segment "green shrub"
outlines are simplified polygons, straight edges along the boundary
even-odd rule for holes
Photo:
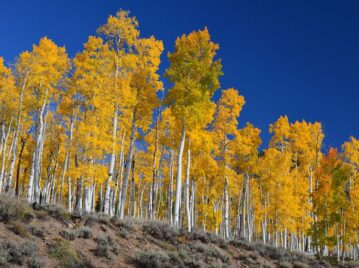
[[[74,232],[65,230],[62,230],[59,232],[61,236],[67,240],[71,241],[75,240],[76,236],[76,234]]]
[[[4,266],[8,266],[5,264],[10,263],[18,265],[22,265],[24,264],[25,256],[32,256],[37,250],[36,244],[32,242],[25,242],[19,246],[19,247],[12,243],[12,242],[11,242],[4,241],[0,242],[0,265]]]
[[[50,245],[49,250],[49,255],[54,258],[57,259],[62,267],[79,267],[81,263],[80,262],[77,256],[76,252],[71,249],[68,241],[57,240],[52,244]]]
[[[9,228],[12,232],[19,236],[24,238],[28,238],[29,236],[28,230],[25,228],[23,224],[17,221],[11,224]]]
[[[86,227],[82,227],[77,230],[72,230],[74,231],[68,230],[62,230],[60,231],[60,235],[67,240],[72,241],[76,239],[77,238],[81,238],[88,239],[92,237],[92,230],[88,227],[84,226]]]
[[[75,235],[76,233],[76,237],[81,238],[88,239],[92,238],[92,231],[89,227],[85,226],[83,227],[82,227],[77,230],[76,229]]]
[[[115,253],[113,254],[118,255],[119,251],[118,247],[116,245],[110,236],[106,236],[104,237],[97,237],[96,240],[97,245],[95,250],[95,254],[96,256],[110,258],[111,256],[110,252]]]
[[[31,257],[27,262],[28,268],[41,268],[46,267],[46,265],[36,257]]]
[[[141,252],[135,255],[133,259],[133,261],[136,267],[143,268],[168,268],[173,267],[173,266],[170,261],[171,260],[169,256],[164,252],[159,251],[153,252]]]
[[[13,198],[10,197],[4,194],[0,194],[0,221],[8,222],[13,221],[18,221],[27,222],[31,221],[34,217],[34,215],[32,212],[30,207],[28,206],[26,201],[21,201],[17,199]]]
[[[128,233],[127,229],[120,229],[119,232],[118,232],[121,237],[127,239],[129,238],[129,231]]]
[[[211,257],[218,260],[221,260],[222,263],[229,263],[230,259],[223,250],[220,249],[213,245],[209,244],[204,244],[196,242],[195,243],[191,243],[189,246],[191,250],[192,251],[200,253],[200,255],[201,255],[207,258],[207,257]]]
[[[20,245],[18,250],[20,251],[22,255],[28,256],[32,256],[36,254],[37,252],[37,246],[35,242],[30,241],[26,241]]]
[[[155,238],[166,241],[171,241],[171,242],[175,241],[179,234],[179,231],[171,226],[166,222],[158,221],[148,221],[143,224],[143,232],[146,234],[150,235]]]
[[[2,246],[2,244],[0,244],[0,266],[5,266],[7,262],[8,256],[8,250],[7,248]]]
[[[58,205],[54,204],[47,204],[43,206],[44,210],[48,212],[48,214],[52,216],[54,218],[63,221],[67,220],[70,218],[70,214],[62,207]]]
[[[192,231],[192,232],[188,234],[188,239],[193,240],[198,240],[202,242],[203,243],[207,243],[220,244],[225,243],[225,241],[217,235],[213,233],[209,232],[205,232],[202,230],[196,229]]]
[[[30,225],[30,230],[31,234],[35,236],[40,238],[44,238],[45,234],[45,231],[41,229],[39,229],[32,225]]]
[[[291,263],[287,262],[279,262],[279,267],[282,268],[292,268],[293,267]]]
[[[96,223],[106,224],[106,225],[110,223],[110,218],[108,215],[101,213],[94,213],[90,214],[85,214],[84,217],[85,222],[84,223],[85,226],[91,227]]]
[[[308,264],[297,261],[296,261],[293,263],[294,267],[295,268],[309,268],[310,266]]]
[[[122,230],[132,231],[136,231],[137,229],[138,224],[139,226],[139,221],[136,220],[132,218],[119,219],[119,217],[114,217],[112,218],[111,219],[111,223],[118,227]]]

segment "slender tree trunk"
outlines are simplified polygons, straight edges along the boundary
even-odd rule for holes
[[[251,192],[249,180],[250,179],[248,175],[247,184],[247,203],[246,201],[247,209],[247,222],[248,228],[247,226],[248,234],[248,241],[251,242],[252,242],[253,230],[254,226],[253,228],[254,221],[253,223],[253,211],[251,205]]]
[[[242,206],[241,219],[241,224],[240,237],[245,239],[247,238],[246,225],[246,207],[247,189],[247,175],[245,175],[244,178],[243,186],[242,201],[241,208]]]
[[[267,214],[266,209],[267,211],[266,204],[266,199],[264,202],[264,218],[262,222],[262,239],[264,244],[267,243]]]
[[[35,144],[34,155],[35,153],[34,160],[34,177],[33,182],[34,186],[33,188],[34,192],[32,200],[33,201],[40,203],[40,188],[41,168],[41,164],[45,133],[46,123],[47,111],[46,106],[47,108],[47,101],[45,100],[43,104],[38,113],[36,132]]]
[[[230,231],[229,230],[230,226],[229,217],[229,198],[228,183],[228,179],[226,176],[225,180],[225,184],[224,199],[225,205],[224,222],[224,229],[225,239],[229,239],[230,235]]]
[[[192,180],[191,200],[191,205],[190,203],[191,211],[191,230],[193,230],[196,224],[196,184],[195,180]]]
[[[156,184],[155,182],[156,188],[155,194],[156,196],[156,214],[154,215],[159,215],[163,199],[163,189],[162,185],[163,180],[161,177],[161,172],[163,164],[164,154],[164,147],[162,146],[160,146],[160,154],[158,163],[158,167],[156,171]]]
[[[115,191],[113,199],[113,210],[115,215],[117,215],[119,208],[119,202],[120,198],[118,198],[118,194],[122,187],[123,174],[124,168],[124,147],[126,132],[124,131],[122,135],[120,154],[119,158],[120,160],[118,170],[116,176],[116,182]]]
[[[119,212],[119,218],[122,219],[124,218],[125,206],[127,194],[128,181],[130,176],[131,166],[131,164],[133,157],[135,147],[135,143],[136,123],[136,111],[134,111],[133,114],[131,131],[130,138],[130,142],[129,151],[127,156],[125,172],[124,176],[123,183],[121,190],[121,196]]]
[[[5,124],[3,121],[2,128],[2,144],[3,142],[2,149],[2,160],[0,174],[0,192],[2,191],[4,182],[5,176],[4,177],[5,172],[6,156],[7,142],[10,132],[12,120],[10,120],[10,123],[7,131],[5,131]]]
[[[90,188],[93,186],[85,186],[84,189],[84,210],[86,213],[90,213],[91,212],[92,198],[92,193]]]
[[[27,139],[25,139],[21,138],[21,145],[18,159],[19,158],[17,166],[16,179],[15,190],[15,194],[18,198],[19,194],[19,189],[20,171],[22,159],[23,154],[26,142]]]
[[[75,210],[77,213],[81,213],[82,211],[82,192],[83,182],[83,178],[81,177],[78,179],[77,186],[76,199]]]
[[[180,227],[180,211],[182,188],[182,161],[184,148],[186,135],[186,130],[184,124],[182,128],[181,139],[178,153],[177,170],[176,191],[176,195],[174,211],[174,226],[176,227]]]
[[[159,124],[160,111],[159,111],[156,119],[155,128],[155,146],[153,154],[152,163],[152,188],[151,186],[152,191],[151,196],[152,194],[152,200],[150,212],[150,219],[153,220],[156,218],[156,189],[157,171],[157,167],[156,169],[157,163],[158,141],[158,122]]]
[[[34,178],[34,174],[35,156],[35,152],[34,150],[32,157],[30,172],[28,186],[27,196],[28,202],[31,202],[33,197]]]
[[[94,214],[96,207],[96,186],[97,186],[96,182],[93,182],[92,189],[92,206],[91,210]]]
[[[20,126],[21,122],[22,108],[23,99],[27,81],[27,73],[22,84],[20,96],[19,101],[19,103],[16,126],[14,134],[13,145],[11,152],[10,163],[10,167],[8,175],[7,184],[7,189],[10,190],[12,183],[14,170],[16,159],[16,154],[17,144],[19,133]]]
[[[70,132],[67,143],[66,150],[66,154],[63,167],[63,171],[61,180],[60,195],[60,203],[62,203],[63,197],[63,191],[65,182],[65,178],[67,174],[67,170],[69,169],[70,163],[70,152],[72,143],[73,131],[76,118],[76,115],[74,110],[73,113],[70,120],[71,120],[70,125]],[[71,191],[70,184],[67,186],[69,186],[68,191]]]
[[[131,210],[132,217],[135,217],[136,215],[136,197],[135,180],[135,161],[133,157],[132,161],[131,174],[131,202],[132,212]]]
[[[169,186],[168,193],[168,220],[170,224],[173,224],[173,206],[172,208],[173,200],[173,183],[174,165],[174,153],[173,149],[171,149],[170,154],[170,164],[169,179],[169,183],[168,188]]]
[[[190,169],[191,157],[191,153],[190,148],[188,148],[187,153],[187,161],[186,174],[185,187],[185,191],[186,197],[185,195],[186,203],[186,208],[187,224],[187,228],[188,232],[191,232],[191,220],[190,201],[190,186],[189,188],[190,180]],[[188,142],[188,147],[190,146],[190,142]]]
[[[115,149],[117,133],[117,117],[118,111],[117,107],[115,107],[115,111],[113,119],[113,148],[112,150],[110,162],[109,169],[108,179],[106,183],[106,190],[104,204],[104,213],[107,214],[111,214],[110,201],[111,182],[112,182],[114,174],[115,166],[115,162],[116,154]]]
[[[139,201],[139,210],[140,208],[139,217],[141,219],[143,219],[143,196],[146,189],[146,184],[144,184],[141,190]]]

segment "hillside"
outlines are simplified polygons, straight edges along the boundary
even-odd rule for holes
[[[160,219],[176,227],[183,226],[189,231],[202,228],[217,233],[227,241],[235,235],[243,238],[300,251],[314,252],[322,257],[330,256],[342,261],[359,259],[359,138],[350,135],[357,133],[353,119],[347,125],[354,129],[336,141],[336,148],[328,146],[326,123],[317,113],[331,109],[317,107],[310,113],[295,114],[293,107],[303,107],[312,96],[308,96],[301,102],[287,94],[277,94],[265,89],[268,83],[259,91],[249,87],[238,89],[239,83],[224,73],[235,73],[238,69],[223,65],[221,44],[217,41],[218,33],[206,27],[171,32],[171,40],[162,40],[151,34],[161,29],[145,27],[146,31],[142,31],[142,21],[129,11],[120,8],[106,17],[93,22],[91,32],[75,34],[86,42],[80,47],[67,51],[73,40],[58,44],[46,33],[34,35],[30,42],[10,58],[0,56],[0,192],[23,197],[31,204],[57,204],[69,211],[81,211],[88,214],[100,211],[107,215],[117,215],[122,219],[129,217],[144,221],[148,219]],[[78,243],[89,252],[76,258],[93,260],[97,244],[121,249],[116,257],[116,249],[93,261],[96,266],[120,262],[124,265],[135,265],[140,250],[153,249],[158,255],[162,263],[169,259],[172,267],[177,261],[172,258],[184,259],[184,267],[192,260],[214,265],[218,258],[198,255],[202,251],[209,252],[212,247],[229,255],[220,261],[228,265],[253,264],[250,257],[235,249],[236,242],[226,243],[226,250],[215,243],[202,244],[184,233],[173,233],[171,241],[157,240],[146,231],[149,225],[168,230],[167,224],[142,222],[127,224],[130,228],[121,227],[128,237],[117,238],[116,219],[112,224],[94,223],[90,239],[79,238],[77,232],[88,232],[86,221],[89,216],[76,218],[68,216],[55,223],[38,218],[37,214],[46,213],[41,206],[26,225],[22,222],[8,222],[4,228],[6,234],[11,229],[17,232],[31,233],[31,224],[49,232],[39,246],[39,253],[54,256],[48,261],[53,263],[57,253],[46,248],[56,248],[57,244],[76,253]],[[257,245],[258,257],[255,261],[275,263],[263,251],[277,251]],[[297,262],[297,257],[284,257],[276,263]],[[344,134],[345,124],[330,126],[339,133]],[[280,103],[283,107],[276,113],[275,100],[282,96]],[[246,118],[246,112],[255,110],[256,115]],[[67,238],[66,244],[53,239],[58,237]],[[238,55],[237,48],[224,54]],[[264,98],[263,92],[272,92],[271,98]],[[257,77],[249,80],[263,81],[259,73]],[[286,86],[286,93],[295,89],[291,86]],[[356,108],[347,114],[358,114]],[[248,65],[240,61],[235,66]],[[312,104],[323,103],[321,98]],[[176,256],[182,251],[187,256]],[[252,104],[262,102],[257,108]],[[46,212],[57,208],[49,207]],[[131,247],[126,254],[125,247]]]
[[[103,215],[98,214],[78,216],[68,214],[60,207],[52,205],[30,207],[25,202],[2,195],[0,199],[0,265],[4,267],[289,267],[332,267],[329,263],[317,261],[315,257],[287,251],[283,249],[257,244],[250,244],[240,240],[225,241],[210,233],[203,232],[198,230],[190,233],[174,229],[166,223],[157,221],[136,221],[131,219],[121,220],[114,218],[110,219]]]

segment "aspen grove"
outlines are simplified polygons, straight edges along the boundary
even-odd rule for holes
[[[170,87],[165,89],[158,71],[164,47],[162,42],[154,37],[141,37],[137,18],[122,10],[97,29],[97,35],[89,37],[82,50],[73,59],[69,58],[64,47],[60,47],[47,37],[43,38],[28,51],[21,53],[11,67],[0,56],[0,191],[4,194],[20,197],[33,204],[55,203],[67,208],[70,213],[102,212],[111,216],[167,221],[176,228],[182,228],[190,232],[196,228],[217,233],[225,239],[239,237],[248,241],[258,241],[290,249],[316,253],[322,256],[357,259],[359,252],[359,140],[351,136],[340,149],[330,148],[326,153],[322,148],[324,134],[320,122],[290,121],[287,116],[282,116],[269,127],[271,138],[268,148],[262,149],[260,136],[261,130],[249,123],[242,128],[237,127],[241,112],[246,100],[235,88],[221,89],[219,79],[223,75],[221,62],[216,55],[220,47],[212,41],[206,28],[177,38],[173,51],[168,53],[169,65],[163,78],[169,81]],[[216,90],[221,90],[221,97],[215,102],[212,97]]]

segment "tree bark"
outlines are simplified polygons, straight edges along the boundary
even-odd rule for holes
[[[226,176],[225,180],[225,184],[224,197],[225,205],[224,222],[224,229],[225,239],[229,239],[230,238],[230,234],[229,227],[230,229],[229,216],[229,198],[228,183],[228,179]]]
[[[172,207],[173,201],[172,202],[173,196],[173,186],[174,162],[174,151],[175,150],[171,149],[170,154],[170,165],[169,176],[168,195],[168,218],[169,224],[173,224],[173,205]]]
[[[187,224],[187,228],[188,232],[191,232],[191,220],[190,201],[190,186],[189,188],[190,180],[190,169],[191,157],[191,153],[190,148],[188,148],[187,152],[187,159],[186,176],[185,187],[185,191],[186,197],[185,195],[186,201],[186,206]],[[190,146],[190,141],[188,144],[188,147]]]
[[[111,214],[112,210],[110,206],[110,201],[111,181],[112,183],[115,167],[115,161],[116,155],[115,150],[117,131],[117,117],[118,111],[117,107],[115,107],[115,111],[113,119],[113,148],[112,150],[110,162],[109,169],[108,179],[106,183],[106,190],[104,204],[104,209],[103,209],[105,214]]]
[[[135,161],[136,160],[132,159],[131,174],[131,204],[132,212],[131,210],[132,217],[135,217],[136,213],[136,202],[135,195],[136,197],[135,180]]]
[[[131,130],[129,151],[127,156],[125,172],[124,176],[123,183],[121,190],[121,196],[119,214],[119,218],[122,219],[124,218],[125,206],[127,194],[128,181],[129,181],[130,174],[131,168],[131,164],[133,157],[135,146],[136,123],[136,111],[134,111],[133,114]]]
[[[20,124],[21,124],[22,106],[25,89],[27,80],[27,73],[22,84],[21,91],[19,101],[19,105],[18,109],[17,120],[14,135],[13,142],[13,146],[11,152],[10,163],[10,167],[8,175],[7,184],[6,190],[11,190],[12,183],[14,170],[16,159],[16,155],[17,143],[19,134]]]
[[[5,174],[6,153],[7,145],[7,141],[10,133],[11,125],[11,121],[13,120],[10,120],[9,126],[7,131],[5,131],[5,122],[2,123],[2,160],[0,172],[0,192],[2,191],[3,187],[4,180],[5,178],[4,174]]]
[[[34,202],[40,203],[40,189],[41,169],[42,155],[44,142],[45,130],[46,126],[47,108],[46,110],[47,104],[47,100],[45,100],[38,113],[36,132],[35,144],[34,155],[34,164],[33,169],[34,167],[33,191],[34,191],[31,202],[32,201],[36,201]]]
[[[186,135],[186,130],[184,124],[183,124],[180,144],[178,152],[177,170],[176,187],[176,194],[174,212],[174,226],[176,227],[180,227],[180,207],[181,203],[182,185],[182,161],[184,148]]]

